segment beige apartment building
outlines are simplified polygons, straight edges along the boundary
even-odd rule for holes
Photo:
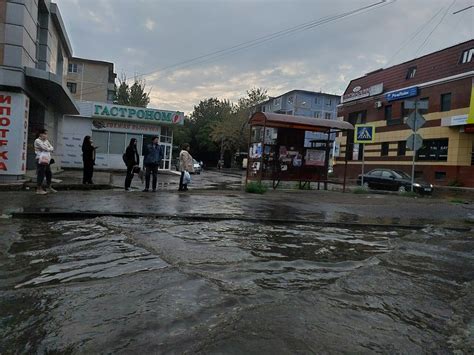
[[[116,73],[114,73],[114,63],[108,62],[74,57],[69,60],[68,71],[66,78],[68,88],[75,100],[80,101],[92,101],[113,103],[115,94],[115,85]]]

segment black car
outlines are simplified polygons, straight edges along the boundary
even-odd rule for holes
[[[363,175],[364,177],[364,187],[373,189],[392,190],[402,192],[411,191],[411,176],[402,171],[389,169],[375,169]],[[414,191],[420,194],[431,194],[433,191],[433,185],[417,179],[414,183]],[[362,182],[361,175],[359,175],[357,182],[359,186]]]

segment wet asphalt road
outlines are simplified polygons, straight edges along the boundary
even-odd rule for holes
[[[294,223],[290,225],[247,222],[231,220],[208,222],[185,220],[104,218],[59,221],[37,220],[3,220],[0,228],[0,353],[74,353],[157,353],[296,354],[321,353],[457,353],[469,353],[473,346],[473,320],[474,235],[472,231],[457,232],[430,226],[422,230],[375,228],[333,228]]]

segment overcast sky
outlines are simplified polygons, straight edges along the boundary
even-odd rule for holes
[[[238,47],[229,55],[202,58],[203,63],[190,62],[164,71],[157,70],[191,59],[257,39],[302,24],[340,14],[379,2],[378,0],[112,0],[57,0],[73,48],[74,56],[113,62],[118,75],[125,73],[129,78],[144,72],[147,85],[151,90],[151,107],[189,112],[203,99],[213,97],[235,101],[253,87],[264,87],[272,97],[293,89],[300,89],[341,94],[351,79],[361,76],[370,71],[405,61],[473,38],[474,28],[474,8],[455,15],[451,13],[474,4],[474,0],[397,0],[371,10],[277,38],[242,50]]]

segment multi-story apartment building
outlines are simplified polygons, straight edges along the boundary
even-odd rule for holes
[[[74,57],[69,60],[67,77],[66,78],[66,84],[72,95],[76,100],[83,101],[93,101],[113,103],[115,95],[115,85],[116,73],[114,73],[114,64],[110,62],[100,61]]]
[[[24,1],[2,0],[0,4],[0,132],[1,139],[0,150],[0,180],[4,181],[21,179],[28,169],[35,169],[35,158],[33,144],[37,131],[41,128],[48,128],[50,141],[55,145],[58,141],[58,128],[63,114],[77,114],[78,110],[70,93],[66,86],[65,76],[72,53],[72,49],[57,5],[47,0],[36,0]]]
[[[340,96],[325,93],[302,90],[293,90],[278,96],[270,99],[257,106],[257,111],[266,112],[271,112],[299,116],[303,116],[327,119],[337,119],[337,108],[340,102]],[[305,145],[309,147],[311,140],[324,139],[324,137],[320,134],[312,132],[306,132],[305,137]]]
[[[415,101],[425,101],[429,107],[420,111],[427,122],[417,131],[423,137],[423,145],[417,152],[415,157],[416,161],[415,177],[420,177],[433,184],[444,185],[457,183],[474,188],[474,125],[468,122],[469,109],[472,104],[474,69],[474,39],[385,69],[374,71],[351,81],[344,93],[342,103],[339,107],[339,115],[352,124],[369,123],[375,126],[375,142],[366,145],[364,150],[366,169],[379,168],[389,168],[398,169],[411,174],[413,152],[406,147],[406,141],[412,131],[405,122],[411,111],[406,107],[406,100]],[[361,173],[362,150],[354,142],[353,134],[337,137],[341,144],[341,153],[337,160],[335,172],[342,175],[345,157],[348,161],[348,175],[354,178]]]

